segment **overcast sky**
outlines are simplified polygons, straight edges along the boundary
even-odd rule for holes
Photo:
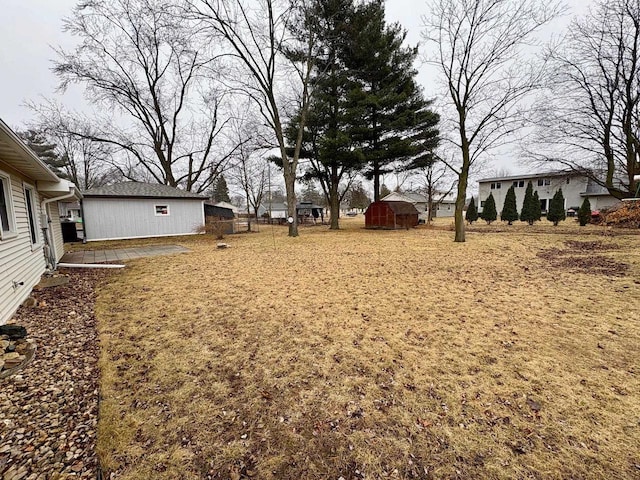
[[[53,48],[61,46],[68,47],[72,46],[74,41],[72,37],[62,31],[62,18],[70,14],[77,0],[1,0],[2,4],[3,27],[0,31],[0,116],[6,123],[15,128],[20,128],[32,118],[32,113],[24,104],[28,101],[39,102],[43,97],[50,98],[54,97],[71,109],[82,109],[84,102],[81,88],[75,88],[63,94],[56,93],[57,79],[51,70],[52,60],[56,55]],[[420,42],[421,16],[427,12],[426,2],[413,0],[386,0],[387,20],[400,22],[408,32],[408,40],[411,45]],[[419,80],[428,96],[435,95],[436,85],[433,76],[425,67],[419,66],[420,73]],[[583,13],[592,0],[568,0],[570,14]],[[568,16],[555,23],[549,30],[553,32],[560,32],[568,22]]]

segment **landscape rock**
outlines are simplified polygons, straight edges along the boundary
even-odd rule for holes
[[[20,325],[10,324],[5,325],[0,325],[0,335],[6,335],[9,340],[13,340],[27,337],[27,332],[25,327]]]
[[[69,283],[40,290],[38,295],[41,301],[38,309],[21,307],[12,320],[28,328],[29,338],[22,337],[18,339],[3,330],[0,341],[0,393],[0,480],[20,480],[65,478],[97,478],[98,466],[95,450],[98,406],[98,347],[94,312],[94,285],[108,273],[102,271],[74,271],[68,275]],[[12,362],[18,362],[18,371],[9,370]],[[4,353],[8,345],[13,345],[15,351]],[[69,311],[75,311],[77,315],[67,316]],[[10,375],[2,378],[4,372]]]

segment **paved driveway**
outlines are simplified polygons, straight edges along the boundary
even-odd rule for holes
[[[118,249],[73,252],[65,254],[61,260],[61,263],[85,264],[109,262],[120,262],[145,257],[165,255],[189,252],[190,250],[184,247],[176,245],[158,245],[154,246],[137,247]]]

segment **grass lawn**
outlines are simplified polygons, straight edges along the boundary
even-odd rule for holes
[[[234,479],[519,478],[640,478],[640,236],[635,231],[613,235],[598,227],[553,226],[476,227],[464,244],[455,244],[446,219],[442,229],[419,228],[407,231],[367,231],[359,218],[344,221],[345,229],[334,233],[323,227],[302,228],[300,238],[287,238],[285,227],[261,226],[261,233],[225,237],[230,249],[216,249],[212,237],[184,237],[178,240],[192,253],[138,260],[111,276],[98,292],[97,311],[101,342],[101,396],[98,451],[105,473],[119,479]]]

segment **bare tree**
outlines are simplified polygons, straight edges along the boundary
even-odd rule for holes
[[[65,112],[63,108],[54,102],[47,102],[40,104],[28,103],[29,107],[37,114],[37,118],[31,127],[40,131],[49,138],[52,143],[56,145],[56,150],[60,158],[64,160],[62,168],[66,177],[82,190],[102,186],[122,178],[120,172],[113,165],[115,148],[110,144],[91,140],[96,134],[92,130],[91,122],[80,114]],[[72,134],[75,130],[79,135]]]
[[[216,58],[205,46],[191,25],[178,15],[178,6],[168,0],[84,0],[75,7],[72,16],[65,20],[65,30],[78,37],[81,43],[72,51],[59,50],[54,70],[61,80],[61,90],[73,82],[86,86],[89,98],[104,112],[113,112],[114,116],[105,114],[89,133],[81,131],[71,132],[77,137],[112,145],[124,153],[131,162],[118,166],[124,176],[141,176],[162,184],[182,187],[189,191],[202,192],[208,189],[223,169],[234,148],[220,145],[225,122],[220,120],[224,95],[213,86],[211,78],[215,76]]]
[[[463,212],[470,169],[488,152],[513,140],[513,133],[522,127],[524,119],[523,102],[526,96],[539,87],[542,79],[541,69],[524,55],[524,49],[536,44],[534,33],[560,13],[561,9],[555,0],[430,0],[430,14],[424,18],[423,38],[436,44],[436,54],[424,60],[438,69],[442,77],[447,99],[444,120],[452,123],[450,130],[457,133],[456,138],[442,138],[454,144],[461,154],[461,161],[449,165],[458,177],[455,217],[455,242],[465,242],[465,228]]]
[[[304,128],[309,108],[312,74],[318,52],[315,40],[313,11],[310,5],[313,0],[300,0],[293,2],[286,0],[187,0],[190,15],[201,22],[201,28],[217,41],[223,40],[232,51],[232,55],[241,69],[236,79],[242,89],[256,104],[264,120],[273,132],[282,163],[289,217],[294,220],[289,225],[289,236],[298,236],[296,208],[295,182]],[[287,152],[285,124],[294,112],[299,112],[298,134],[291,156]],[[287,87],[298,95],[296,101],[288,109],[279,96],[279,87],[289,82]]]
[[[427,218],[427,223],[430,224],[433,219],[433,213],[448,195],[449,196],[456,186],[455,180],[451,178],[452,174],[451,170],[442,162],[438,161],[433,161],[414,171],[414,177],[419,183],[419,190],[424,193],[427,198],[427,207],[428,211]]]
[[[608,190],[610,194],[618,198],[634,196],[637,187],[633,176],[640,173],[640,41],[640,2],[636,0],[600,0],[587,15],[572,22],[565,37],[549,50],[551,65],[548,90],[539,103],[538,128],[527,150],[528,157],[538,163],[559,166],[581,173]]]
[[[259,208],[263,201],[267,188],[270,183],[270,170],[267,159],[263,155],[265,149],[264,137],[261,133],[261,125],[251,121],[251,115],[236,116],[232,122],[234,135],[239,146],[234,156],[234,167],[230,169],[229,174],[233,182],[241,188],[243,194],[248,216],[248,230],[251,231],[251,214],[254,213],[257,222]]]

